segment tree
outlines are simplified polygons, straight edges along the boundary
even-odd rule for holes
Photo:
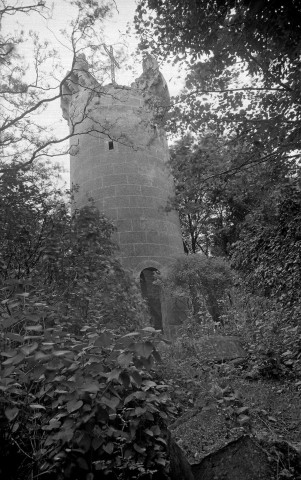
[[[240,142],[231,142],[228,146],[223,137],[217,137],[215,132],[207,132],[206,136],[199,139],[188,136],[175,143],[171,150],[171,156],[170,163],[176,186],[175,196],[169,203],[179,211],[183,237],[190,253],[194,253],[200,250],[207,254],[229,256],[233,243],[238,240],[240,231],[246,218],[280,185],[284,182],[289,170],[285,162],[277,161],[272,164],[262,163],[254,163],[245,168],[241,168],[249,154],[249,149],[247,144]]]
[[[51,231],[51,220],[55,214],[56,210],[62,206],[66,200],[62,191],[54,186],[58,181],[60,172],[58,166],[44,164],[40,163],[24,172],[11,169],[3,173],[0,179],[0,222],[1,228],[0,251],[0,278],[2,283],[8,280],[17,280],[30,276],[41,259],[42,253]]]
[[[0,167],[1,173],[10,168],[26,168],[36,160],[46,156],[54,156],[68,153],[67,141],[74,133],[74,127],[70,126],[70,133],[60,134],[45,122],[47,108],[54,103],[58,102],[62,94],[63,85],[67,82],[72,83],[76,69],[76,60],[80,54],[85,54],[89,62],[102,74],[106,66],[106,62],[98,47],[101,43],[102,22],[110,15],[111,2],[90,0],[70,2],[70,7],[74,17],[66,27],[64,39],[70,60],[70,65],[62,67],[57,49],[51,47],[49,40],[40,41],[38,32],[30,31],[27,36],[23,31],[12,35],[11,28],[4,28],[7,20],[13,16],[30,15],[33,23],[51,19],[51,9],[44,1],[34,0],[30,2],[15,2],[12,7],[3,2],[3,6],[0,10],[0,22],[3,27],[0,39],[0,63],[1,67],[0,98],[2,106],[0,116],[0,144],[2,156]],[[32,51],[32,58],[26,58],[19,53],[22,46],[28,46],[28,51]]]
[[[199,133],[211,129],[227,137],[227,142],[239,139],[248,144],[249,154],[245,161],[245,165],[257,162],[273,162],[280,158],[296,164],[299,157],[300,139],[300,104],[299,100],[301,84],[300,72],[301,12],[299,1],[284,2],[280,0],[251,2],[247,0],[224,0],[213,2],[197,1],[184,1],[144,0],[139,2],[136,18],[137,31],[141,36],[141,46],[152,50],[163,58],[175,55],[175,61],[186,61],[188,71],[185,90],[176,101],[170,123],[171,132],[188,129]]]

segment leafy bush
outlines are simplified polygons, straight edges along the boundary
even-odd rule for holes
[[[232,253],[232,265],[239,270],[245,281],[255,294],[270,296],[279,302],[279,306],[288,308],[293,312],[297,307],[296,318],[297,323],[299,318],[300,298],[299,292],[301,283],[300,268],[301,235],[300,218],[300,182],[298,177],[289,181],[271,195],[246,221],[238,242],[234,245]]]
[[[203,324],[210,323],[210,315],[211,317],[211,323],[220,323],[222,319],[221,301],[227,288],[232,284],[232,273],[226,261],[221,258],[207,257],[201,254],[193,254],[184,257],[178,258],[169,269],[168,273],[163,278],[164,287],[169,290],[172,295],[186,297],[190,303],[191,309],[192,321]]]
[[[222,330],[224,334],[238,335],[242,338],[249,351],[249,364],[252,368],[255,377],[259,375],[273,378],[285,375],[295,375],[300,376],[301,372],[301,353],[300,326],[295,324],[295,317],[291,315],[289,310],[282,308],[275,299],[253,294],[243,284],[237,285],[230,290],[230,295],[224,298],[224,306],[223,325]]]
[[[160,359],[155,346],[150,340],[157,333],[150,327],[122,336],[106,329],[96,320],[88,324],[82,324],[79,334],[70,332],[69,324],[71,319],[63,321],[54,308],[27,294],[19,294],[19,302],[14,298],[7,301],[10,314],[3,317],[0,328],[1,348],[0,395],[0,416],[2,428],[1,445],[1,471],[9,477],[8,464],[16,446],[21,458],[13,479],[29,478],[31,474],[47,474],[46,478],[103,478],[102,474],[112,474],[114,478],[135,478],[139,475],[159,470],[162,479],[167,476],[168,466],[164,433],[164,422],[168,408],[168,397],[165,386],[154,382],[150,373],[155,361]]]
[[[52,174],[46,166],[32,168],[29,172],[8,171],[0,180],[2,189],[0,195],[0,226],[2,234],[0,241],[0,298],[6,300],[16,293],[34,291],[41,299],[54,306],[64,315],[71,315],[72,319],[70,328],[76,328],[76,323],[96,317],[102,322],[125,329],[137,327],[146,312],[142,299],[132,279],[126,273],[115,257],[117,246],[111,241],[111,236],[115,229],[110,221],[98,212],[92,203],[70,215],[69,195],[64,194],[58,190],[53,188],[49,179],[53,180]]]

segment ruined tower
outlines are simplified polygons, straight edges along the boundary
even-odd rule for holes
[[[167,331],[175,321],[175,313],[170,303],[153,283],[154,272],[164,270],[175,257],[183,253],[183,246],[178,215],[175,211],[166,211],[167,198],[173,194],[174,185],[167,164],[169,156],[164,126],[165,118],[169,103],[168,88],[155,60],[148,55],[143,62],[143,74],[129,87],[114,84],[100,85],[88,71],[87,64],[83,57],[78,58],[73,72],[63,86],[62,104],[63,116],[68,121],[70,130],[74,134],[71,138],[70,156],[71,185],[78,185],[79,189],[74,196],[77,209],[87,204],[89,198],[93,198],[98,209],[114,222],[117,228],[116,238],[120,248],[120,258],[124,267],[130,270],[140,282],[143,295],[148,298],[153,324],[158,328],[162,327]]]

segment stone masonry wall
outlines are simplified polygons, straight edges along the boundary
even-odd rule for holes
[[[156,96],[153,86],[147,91],[146,72],[130,88],[111,85],[104,87],[99,86],[86,70],[79,69],[80,73],[66,89],[63,101],[63,110],[76,134],[72,139],[71,148],[71,184],[79,186],[79,190],[75,195],[76,208],[86,205],[89,197],[93,198],[97,207],[117,225],[116,239],[120,247],[120,257],[125,267],[130,269],[138,277],[143,268],[154,267],[161,271],[176,256],[183,253],[183,247],[178,215],[175,211],[166,212],[165,208],[169,196],[173,194],[173,182],[167,167],[168,151],[165,133],[162,125],[164,113],[158,106],[164,95],[165,91],[161,83],[160,98]],[[157,73],[157,85],[161,81]]]

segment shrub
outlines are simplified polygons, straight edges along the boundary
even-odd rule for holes
[[[0,389],[1,463],[2,475],[16,448],[20,457],[19,466],[14,473],[14,480],[28,478],[32,475],[47,474],[46,478],[103,478],[102,474],[110,474],[119,479],[135,478],[139,474],[160,471],[161,478],[167,477],[168,465],[164,435],[164,422],[168,408],[168,397],[165,387],[152,380],[151,372],[155,361],[160,359],[153,341],[157,333],[150,327],[121,336],[115,332],[107,329],[97,319],[89,324],[82,323],[79,333],[71,332],[69,326],[71,318],[63,319],[53,307],[26,293],[10,299],[5,304],[10,314],[3,315],[0,327],[1,351]],[[7,478],[14,463],[6,469]]]
[[[164,287],[169,290],[172,295],[186,296],[191,307],[191,312],[193,320],[203,324],[208,323],[208,312],[214,323],[218,323],[222,322],[222,318],[221,301],[225,293],[227,288],[231,286],[232,280],[232,273],[226,261],[221,258],[207,257],[201,254],[194,254],[178,258],[169,269],[167,274],[163,278]]]

